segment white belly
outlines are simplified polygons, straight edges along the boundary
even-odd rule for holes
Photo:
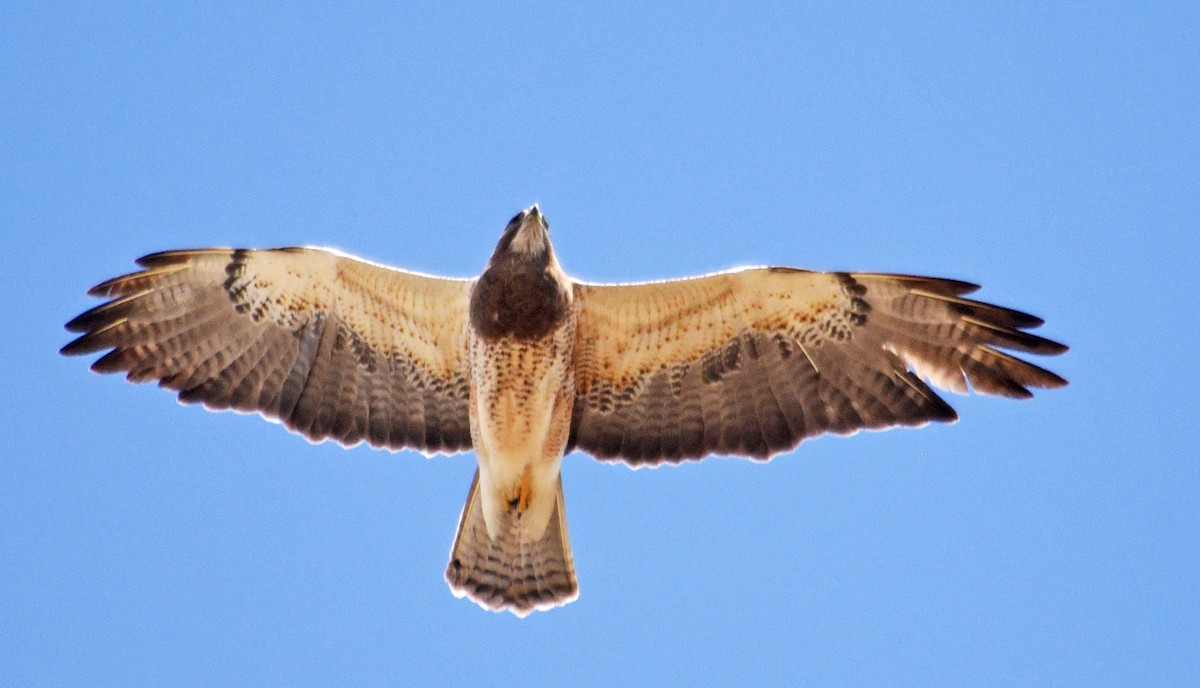
[[[561,453],[561,448],[556,452],[549,442],[551,425],[561,384],[561,375],[547,369],[535,378],[524,380],[520,389],[513,389],[508,385],[496,385],[485,379],[477,388],[473,403],[478,429],[478,440],[475,445],[481,468],[488,472],[496,484],[507,484],[519,481],[526,468],[543,462],[549,454]]]
[[[471,365],[472,377],[470,417],[473,443],[479,461],[481,497],[484,515],[489,531],[493,531],[499,510],[512,507],[524,488],[528,492],[522,519],[534,535],[541,536],[555,503],[563,451],[569,434],[574,391],[572,327],[565,327],[544,342],[532,343],[506,339],[490,342],[477,338],[471,341]]]

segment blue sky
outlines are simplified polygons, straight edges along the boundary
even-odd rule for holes
[[[6,3],[0,11],[0,206],[6,448],[0,461],[0,685],[640,685],[1186,685],[1200,675],[1200,473],[1195,446],[1197,346],[1195,266],[1200,205],[1200,12],[1193,3],[890,7],[859,5],[528,6],[517,11],[448,4],[400,10],[387,4],[312,3],[302,11],[270,6]],[[432,458],[310,444],[256,418],[178,406],[166,392],[88,373],[85,360],[60,358],[64,321],[92,304],[83,291],[151,251],[175,247],[318,244],[421,271],[466,276],[480,271],[508,217],[536,200],[550,218],[561,263],[576,276],[603,281],[667,278],[751,264],[923,273],[982,282],[980,298],[1038,313],[1072,352],[1048,363],[1073,385],[1026,402],[954,397],[959,424],[811,441],[763,466],[730,459],[637,473],[574,454],[564,464],[567,509],[582,593],[576,604],[520,620],[451,597],[441,575],[474,465],[470,456]]]

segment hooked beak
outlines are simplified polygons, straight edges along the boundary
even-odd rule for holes
[[[525,210],[521,213],[525,216],[521,224],[536,222],[541,225],[542,229],[548,229],[548,225],[538,206],[536,203]]]

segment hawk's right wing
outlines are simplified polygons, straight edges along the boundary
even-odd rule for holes
[[[139,259],[140,271],[103,282],[88,293],[112,299],[73,319],[66,328],[83,334],[61,350],[70,355],[110,350],[91,365],[97,373],[125,372],[132,382],[150,381],[179,392],[182,401],[219,409],[258,412],[315,441],[331,438],[348,445],[364,441],[390,449],[413,448],[428,453],[470,449],[466,328],[470,281],[432,277],[384,267],[322,249],[288,248],[268,250],[201,249],[157,253]]]

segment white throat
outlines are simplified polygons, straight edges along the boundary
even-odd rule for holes
[[[517,231],[510,245],[510,250],[527,255],[541,255],[545,253],[546,249],[546,241],[542,232],[537,228],[526,226]]]

